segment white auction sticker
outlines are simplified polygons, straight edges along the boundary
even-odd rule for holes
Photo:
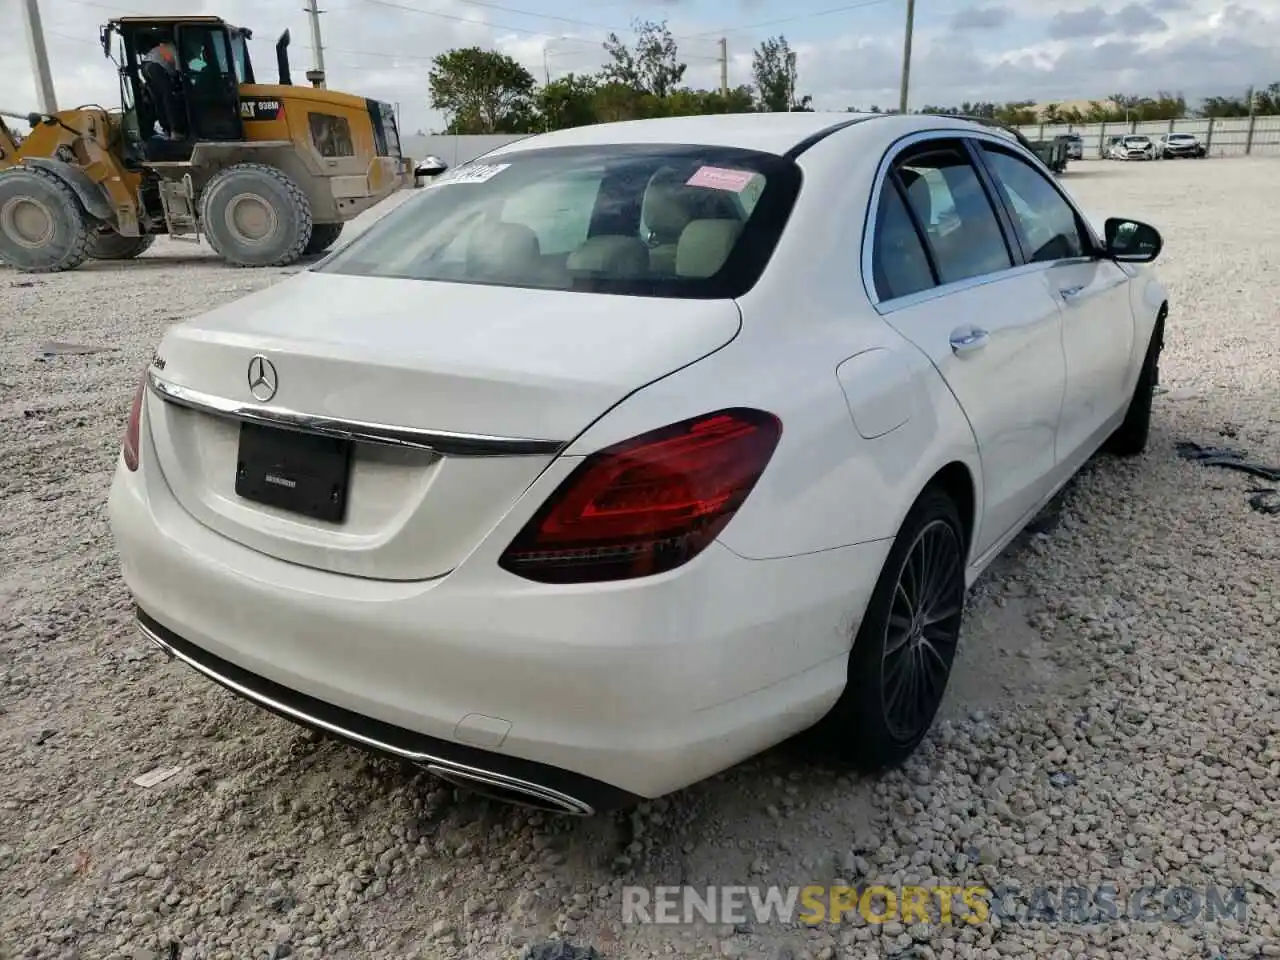
[[[432,187],[447,185],[481,183],[486,182],[510,166],[510,164],[481,164],[477,165],[468,165],[457,168],[453,171],[438,178],[428,185]]]

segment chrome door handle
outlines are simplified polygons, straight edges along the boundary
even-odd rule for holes
[[[1085,285],[1080,285],[1062,289],[1059,291],[1061,296],[1064,300],[1070,300],[1080,295],[1085,289]]]
[[[989,338],[988,332],[979,328],[973,327],[954,331],[950,337],[950,345],[954,353],[961,355],[976,351],[986,346]]]

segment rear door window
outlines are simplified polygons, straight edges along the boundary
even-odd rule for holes
[[[904,190],[908,204],[925,233],[925,242],[931,253],[941,283],[950,283],[998,272],[1013,267],[1013,260],[995,211],[962,143],[958,141],[930,141],[904,154],[895,164],[895,173]]]

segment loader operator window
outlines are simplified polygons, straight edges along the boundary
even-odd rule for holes
[[[233,63],[238,84],[254,83],[254,79],[245,37],[240,32],[231,37]]]
[[[194,140],[222,141],[237,140],[242,134],[238,85],[230,37],[226,27],[183,24],[178,30],[180,54],[182,65],[183,96]]]

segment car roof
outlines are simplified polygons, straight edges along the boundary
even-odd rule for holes
[[[652,144],[684,144],[745,149],[781,155],[797,153],[810,143],[846,127],[878,139],[891,139],[918,130],[954,129],[968,131],[990,129],[980,124],[960,118],[934,115],[833,112],[796,112],[792,113],[754,113],[688,116],[622,121],[570,128],[520,139],[487,154],[486,158],[514,152],[577,146]]]

